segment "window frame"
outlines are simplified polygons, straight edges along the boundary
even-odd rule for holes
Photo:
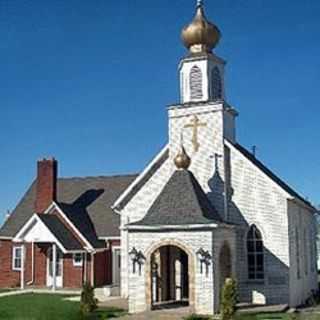
[[[12,270],[15,271],[21,271],[22,269],[22,261],[23,247],[21,246],[13,246],[12,249]],[[19,258],[20,262],[20,267],[18,267],[16,266],[16,262]],[[20,250],[20,257],[17,257],[17,253],[16,255],[17,250]]]
[[[264,282],[266,277],[265,274],[265,260],[264,243],[262,234],[259,228],[254,224],[249,227],[249,228],[246,234],[245,241],[246,254],[247,266],[247,278],[249,282]],[[253,256],[254,261],[253,265],[249,265],[249,256]],[[260,265],[258,262],[258,257],[261,257],[262,262],[261,265],[261,272],[258,267]],[[249,249],[249,241],[252,242],[252,246],[253,248],[251,252]],[[260,243],[261,250],[257,250],[257,243]],[[250,232],[253,232],[253,238],[249,240]],[[259,237],[255,237],[256,232],[258,232]],[[253,277],[251,276],[253,273]],[[261,275],[261,277],[258,276]]]
[[[84,260],[84,256],[82,252],[81,253],[77,252],[79,253],[73,253],[73,266],[76,267],[82,267],[83,265]],[[81,261],[79,262],[76,261],[76,257],[77,255],[81,255]]]

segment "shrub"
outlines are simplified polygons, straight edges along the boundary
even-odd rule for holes
[[[221,314],[221,320],[230,320],[233,318],[235,311],[237,300],[237,285],[235,280],[230,278],[227,278],[224,285],[222,289],[220,308]]]
[[[91,283],[86,282],[83,286],[81,294],[80,311],[82,315],[86,315],[93,312],[93,311],[97,309],[97,299],[95,299],[94,294],[94,288],[89,284]]]
[[[207,316],[203,316],[194,314],[192,314],[188,316],[183,318],[185,320],[210,320],[211,318]]]

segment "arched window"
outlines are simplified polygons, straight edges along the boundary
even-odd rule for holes
[[[202,74],[201,70],[198,66],[194,66],[191,68],[190,75],[190,94],[191,100],[196,99],[196,100],[201,99],[202,99],[203,95],[202,88]]]
[[[217,100],[222,99],[222,82],[220,72],[217,66],[212,69],[211,77],[212,85],[212,98],[213,100]]]
[[[261,234],[257,227],[254,225],[252,225],[249,230],[247,236],[247,248],[248,270],[248,278],[254,280],[264,279],[264,261],[263,242]]]

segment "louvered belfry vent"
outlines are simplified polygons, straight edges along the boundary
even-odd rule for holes
[[[197,66],[193,66],[190,72],[190,89],[191,95],[190,93],[191,100],[199,100],[203,98],[202,83],[202,74],[201,69]]]
[[[219,67],[214,67],[212,71],[211,82],[212,80],[212,98],[214,101],[217,100],[222,99],[222,84],[220,72],[218,68]]]

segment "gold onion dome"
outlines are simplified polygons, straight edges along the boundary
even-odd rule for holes
[[[197,4],[196,13],[194,18],[192,22],[187,26],[183,28],[181,36],[182,40],[184,44],[192,53],[203,52],[211,52],[213,48],[215,48],[219,41],[221,37],[221,33],[217,26],[207,20],[204,12],[203,5],[202,1],[198,0]]]
[[[190,158],[186,152],[183,146],[181,146],[181,150],[178,153],[174,159],[174,162],[178,170],[179,169],[183,169],[187,170],[189,167],[191,163],[191,159]]]

